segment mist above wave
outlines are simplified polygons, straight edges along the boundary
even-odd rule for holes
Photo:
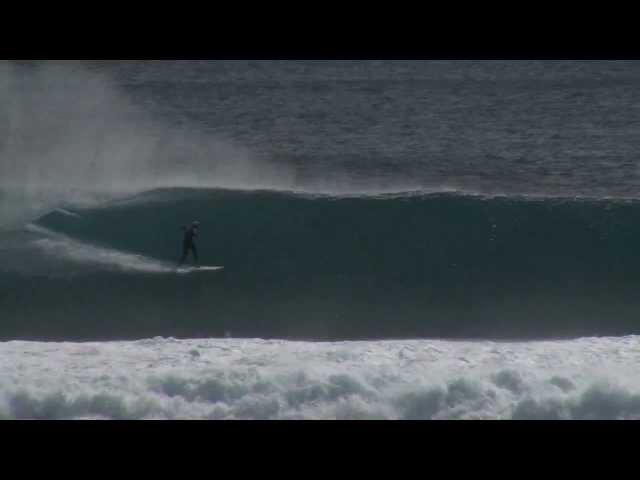
[[[24,64],[0,61],[0,102],[3,106],[3,118],[0,124],[0,192],[3,201],[0,210],[0,223],[22,220],[52,206],[69,203],[94,204],[116,196],[167,186],[250,188],[286,188],[292,185],[292,170],[288,167],[254,155],[248,150],[231,142],[191,128],[158,120],[139,107],[107,76],[73,62],[43,62]]]

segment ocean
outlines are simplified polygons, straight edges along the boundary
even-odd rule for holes
[[[640,353],[640,255],[640,201],[637,156],[640,146],[640,61],[212,61],[0,61],[0,419],[640,419],[640,384],[635,373]],[[223,266],[223,270],[177,273],[184,225],[201,222],[197,245],[201,264]]]

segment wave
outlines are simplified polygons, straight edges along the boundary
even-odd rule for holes
[[[19,293],[5,295],[3,302],[11,319],[0,332],[5,338],[18,335],[62,337],[75,332],[77,338],[140,338],[146,336],[222,336],[230,330],[234,335],[327,340],[430,337],[449,338],[549,338],[640,333],[636,313],[639,307],[640,259],[636,252],[640,239],[640,203],[634,200],[504,197],[425,192],[399,192],[373,195],[333,196],[267,191],[163,189],[99,208],[65,209],[75,215],[52,211],[34,223],[47,231],[33,246],[73,265],[83,265],[83,279],[44,283],[29,299],[27,308]],[[203,264],[226,266],[214,275],[148,277],[145,273],[170,271],[180,255],[181,225],[197,219],[203,224],[198,245]],[[46,311],[51,323],[37,328],[23,318],[28,311],[34,319]],[[4,281],[9,292],[16,292],[32,279]]]

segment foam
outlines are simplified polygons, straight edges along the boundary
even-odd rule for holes
[[[429,340],[321,343],[230,339],[191,339],[156,338],[132,342],[50,343],[16,341],[0,343],[3,362],[0,372],[0,418],[195,419],[640,419],[640,385],[635,370],[640,358],[640,336],[615,338],[584,338],[579,340],[511,343],[479,342],[457,342]]]
[[[82,218],[80,215],[74,212],[72,212],[62,208],[56,208],[55,211],[69,217],[78,218]]]

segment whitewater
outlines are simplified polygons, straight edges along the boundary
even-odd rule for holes
[[[252,339],[193,339],[155,338],[125,342],[47,343],[15,341],[0,343],[0,417],[31,419],[635,419],[640,418],[640,384],[634,367],[640,360],[640,336],[612,338],[586,338],[573,340],[514,343],[425,340],[326,343]]]

